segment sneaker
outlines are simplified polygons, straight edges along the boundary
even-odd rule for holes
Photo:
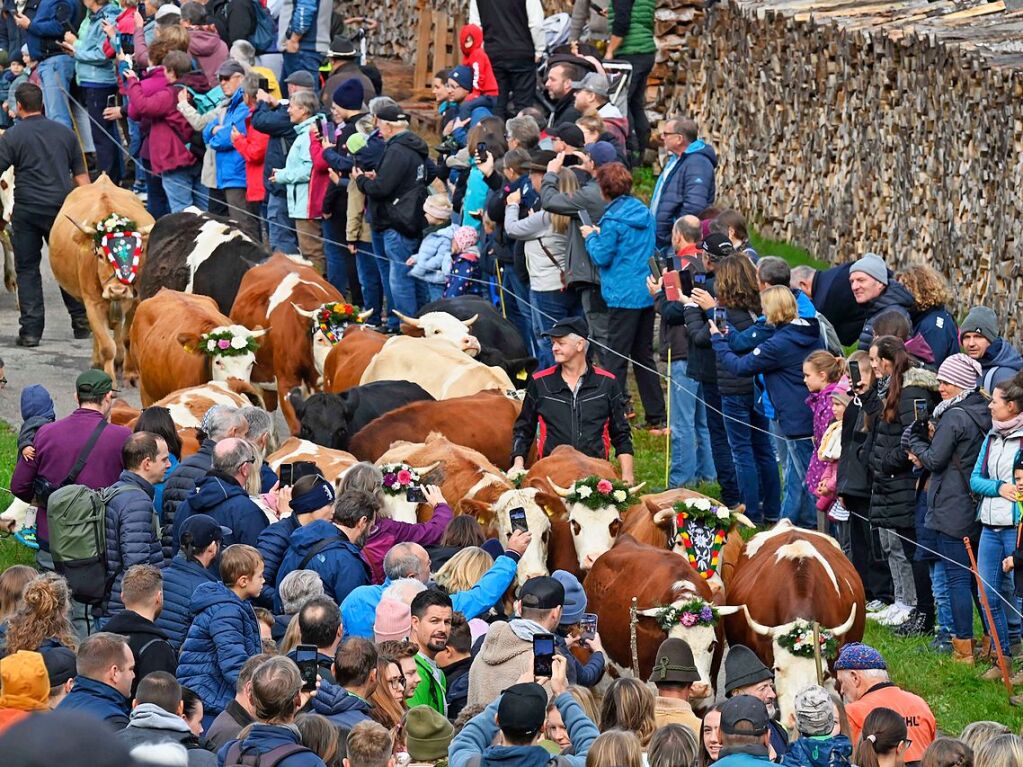
[[[898,605],[894,604],[887,605],[882,609],[875,612],[868,612],[867,618],[877,621],[880,623],[889,617]]]
[[[933,633],[933,619],[929,618],[919,610],[914,609],[907,620],[902,624],[893,630],[893,633],[901,637],[908,637],[927,636]]]
[[[897,602],[893,606],[892,610],[883,617],[878,619],[878,624],[891,627],[899,626],[906,622],[913,611],[912,607]]]
[[[868,613],[878,613],[888,609],[891,605],[879,599],[875,599],[865,604],[865,611]]]
[[[929,649],[934,652],[944,654],[948,654],[952,652],[951,635],[946,631],[940,629],[929,644]]]

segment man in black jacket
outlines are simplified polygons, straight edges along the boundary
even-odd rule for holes
[[[551,128],[567,123],[575,123],[583,114],[575,107],[575,95],[573,83],[581,79],[581,74],[579,68],[572,64],[563,62],[550,67],[545,83],[545,87],[551,99],[555,101],[553,111],[549,119],[547,128]]]
[[[558,445],[568,444],[587,455],[600,458],[609,458],[612,445],[621,464],[622,480],[630,485],[634,483],[633,452],[631,429],[625,414],[624,402],[613,374],[587,363],[587,355],[589,330],[584,319],[574,317],[558,321],[546,334],[552,339],[552,351],[557,364],[553,367],[534,373],[527,385],[522,409],[513,429],[512,455],[514,462],[509,474],[524,473],[524,461],[536,437],[538,458],[548,454]]]
[[[470,0],[469,23],[482,27],[486,53],[490,59],[499,91],[494,113],[501,117],[511,116],[535,103],[536,66],[545,52],[546,38],[543,27],[544,13],[541,0]]]
[[[256,16],[252,0],[210,0],[207,6],[208,17],[212,20],[217,32],[221,38],[229,47],[239,39],[248,40],[256,30]]]

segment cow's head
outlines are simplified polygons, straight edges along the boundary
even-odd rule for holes
[[[320,306],[314,310],[306,310],[292,302],[292,306],[299,315],[310,320],[313,356],[317,373],[322,377],[327,356],[334,345],[340,341],[346,328],[351,325],[364,323],[373,313],[373,308],[360,312],[356,306],[342,302],[330,302]]]
[[[251,330],[240,325],[216,326],[207,333],[199,335],[195,333],[186,332],[178,334],[177,341],[186,351],[204,354],[209,358],[211,380],[215,382],[227,382],[230,378],[249,383],[259,340],[267,331],[261,328]]]
[[[580,569],[588,571],[596,559],[611,548],[622,526],[621,512],[634,503],[634,496],[646,483],[627,488],[619,482],[593,476],[578,480],[569,488],[560,487],[548,475],[547,482],[564,501]],[[601,486],[611,488],[607,493],[600,493]]]
[[[471,328],[479,315],[474,315],[463,322],[447,312],[429,312],[418,318],[407,317],[396,310],[391,310],[402,321],[401,329],[404,334],[409,336],[444,339],[449,341],[462,351],[473,357],[478,356],[481,347],[478,339],[471,332]]]
[[[808,621],[798,620],[775,626],[764,626],[752,618],[747,607],[743,604],[742,608],[749,628],[757,634],[771,639],[774,661],[773,668],[775,687],[777,695],[777,704],[781,710],[781,721],[786,727],[795,728],[795,722],[792,704],[796,693],[810,685],[818,683],[815,659],[812,650],[812,630]],[[844,637],[853,625],[857,612],[857,604],[853,602],[846,622],[834,627],[821,626],[820,630],[823,636],[830,634],[837,646],[843,644]],[[822,652],[822,669],[825,683],[833,690],[834,684],[828,669],[828,657]],[[793,639],[797,634],[805,638],[799,645],[794,647]],[[809,641],[805,639],[809,631]]]
[[[71,223],[90,239],[92,248],[98,260],[97,278],[100,285],[102,298],[108,301],[117,301],[135,298],[134,285],[145,251],[146,240],[154,224],[139,226],[125,217],[112,212],[91,225],[66,216]]]
[[[670,605],[637,611],[638,615],[655,619],[668,636],[684,640],[693,652],[695,666],[700,675],[700,681],[692,684],[691,697],[694,702],[701,701],[712,704],[714,696],[714,682],[712,668],[713,658],[718,648],[720,635],[719,620],[722,616],[730,615],[741,610],[742,606],[718,606],[706,602],[694,591],[691,582],[682,581],[673,587],[677,597]],[[655,668],[658,661],[655,657]]]
[[[305,398],[300,387],[294,387],[288,395],[288,399],[300,423],[299,437],[319,445],[339,450],[346,450],[349,437],[348,431],[352,413],[347,397],[343,394],[315,393]]]
[[[657,508],[651,498],[643,499],[651,513],[654,524],[665,532],[669,548],[689,560],[689,552],[682,534],[683,526],[680,520],[681,512],[693,513],[693,511],[710,519],[717,517],[714,523],[708,523],[707,527],[723,529],[725,538],[734,530],[741,526],[753,527],[753,523],[741,512],[732,511],[710,498],[686,498],[666,508]],[[722,560],[719,559],[718,566],[709,577],[705,574],[709,584],[715,593],[724,593],[724,585],[721,575]]]

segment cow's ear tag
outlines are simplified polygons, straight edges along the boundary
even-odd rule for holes
[[[527,379],[528,375],[527,371],[525,369],[521,369],[516,375],[516,380],[523,381]]]

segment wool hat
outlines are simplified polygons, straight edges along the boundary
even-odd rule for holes
[[[851,397],[848,392],[850,387],[850,383],[848,379],[844,378],[839,381],[839,386],[832,390],[830,394],[830,398],[834,404],[835,403],[847,406],[851,400]]]
[[[585,145],[585,150],[596,167],[599,167],[605,164],[617,161],[618,157],[615,147],[609,141],[598,141]]]
[[[968,313],[959,328],[960,340],[965,333],[978,333],[992,343],[999,337],[998,321],[995,312],[986,306],[974,306]]]
[[[573,90],[584,90],[607,99],[609,96],[609,84],[608,79],[605,75],[595,72],[590,72],[585,75],[581,81],[574,81],[571,83]]]
[[[467,226],[461,226],[456,229],[453,235],[452,241],[453,245],[453,252],[462,252],[476,245],[478,241],[478,233],[475,227]]]
[[[774,675],[751,649],[743,645],[734,645],[729,650],[725,659],[725,689],[726,695],[734,690],[756,684],[765,680],[773,679]]]
[[[879,255],[868,252],[863,255],[859,260],[853,263],[849,270],[850,274],[860,272],[868,275],[883,285],[889,284],[888,268],[884,261]]]
[[[558,138],[570,147],[577,149],[581,149],[585,144],[585,139],[581,129],[573,123],[569,122],[565,122],[558,125],[553,129],[547,132],[551,137]]]
[[[473,91],[473,72],[471,68],[465,65],[458,65],[451,70],[448,76],[448,80],[455,83],[459,87],[467,91]]]
[[[674,637],[669,637],[661,643],[655,655],[655,660],[649,681],[655,684],[662,683],[691,683],[700,681],[700,674],[695,665],[694,656],[690,646],[684,640]]]
[[[498,705],[497,720],[500,729],[522,735],[531,735],[539,731],[545,721],[548,695],[539,684],[531,682],[515,684],[505,690]]]
[[[362,108],[364,100],[364,88],[362,82],[356,78],[350,78],[341,82],[334,91],[332,97],[333,103],[342,109],[353,110],[358,110]]]
[[[327,55],[328,58],[354,58],[358,55],[354,44],[347,38],[341,35],[333,36]]]
[[[75,385],[77,396],[96,396],[105,394],[112,391],[117,391],[113,386],[112,378],[104,371],[95,369],[91,369],[84,372],[77,377]]]
[[[937,377],[939,381],[967,390],[977,389],[978,381],[982,373],[982,366],[975,360],[964,353],[957,353],[946,358],[939,367]]]
[[[287,84],[310,89],[314,88],[315,82],[312,73],[305,70],[299,70],[289,75],[284,81]]]
[[[67,647],[61,646],[52,646],[41,651],[49,680],[49,687],[61,686],[77,675],[76,660],[75,653]]]
[[[453,736],[453,725],[442,715],[428,705],[419,705],[410,709],[405,718],[404,731],[408,753],[414,761],[423,762],[447,758],[448,748]]]
[[[835,723],[834,707],[829,694],[824,688],[818,685],[810,685],[797,693],[794,700],[794,707],[797,727],[801,735],[808,736],[830,735]]]
[[[565,599],[565,589],[559,581],[549,576],[540,576],[528,579],[520,588],[518,597],[524,608],[546,610],[553,609],[564,605]]]
[[[735,253],[735,248],[725,233],[710,233],[699,243],[697,247],[709,256],[712,261],[718,261]]]
[[[770,719],[765,704],[759,699],[749,695],[740,695],[726,701],[721,708],[721,720],[720,725],[723,732],[732,735],[762,735],[768,731]]]
[[[564,626],[568,626],[579,623],[586,611],[587,603],[587,597],[582,585],[575,576],[565,570],[556,570],[550,575],[563,586],[565,593],[563,611],[560,624]]]
[[[233,59],[226,59],[218,68],[216,72],[217,79],[227,79],[237,74],[245,75],[245,70],[239,62]]]
[[[374,640],[377,643],[390,640],[399,640],[406,639],[411,633],[411,609],[409,604],[385,597],[378,604],[376,611],[376,618],[373,626]]]
[[[366,136],[358,132],[354,132],[345,142],[345,147],[350,154],[355,155],[364,148],[368,143]]]
[[[842,646],[835,664],[835,670],[887,670],[887,665],[882,655],[874,648],[864,643],[849,643]]]
[[[313,486],[304,493],[292,497],[290,506],[293,513],[298,514],[311,513],[334,503],[336,495],[332,484],[320,476]]]
[[[450,220],[453,211],[451,203],[449,199],[446,195],[438,194],[429,196],[424,202],[423,207],[424,212],[434,218],[442,220]]]
[[[35,711],[48,710],[49,692],[50,688],[49,677],[43,656],[39,652],[20,650],[0,660],[0,708],[26,711]]]

